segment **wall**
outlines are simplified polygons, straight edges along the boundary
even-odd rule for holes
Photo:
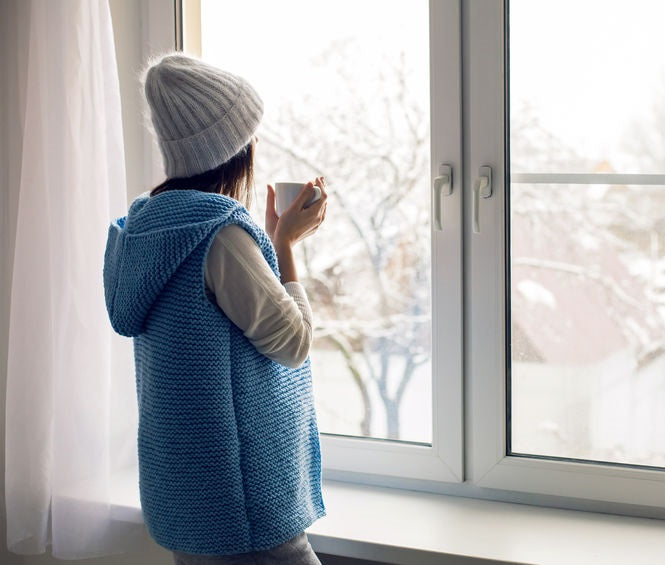
[[[28,18],[27,3],[20,0],[1,0],[0,5],[0,66],[3,70],[3,79],[0,83],[0,482],[0,529],[3,539],[0,549],[0,562],[4,565],[54,565],[66,563],[47,554],[36,556],[21,556],[8,552],[6,545],[6,522],[4,489],[5,403],[9,310],[17,209],[18,205],[18,182],[20,175],[20,157],[24,91],[26,86],[18,81],[18,70],[27,56],[27,38],[18,35],[16,22]],[[168,9],[171,4],[170,0],[109,0],[112,14],[121,91],[126,164],[129,200],[149,188],[155,175],[154,155],[150,155],[150,143],[145,140],[141,117],[142,107],[137,72],[141,67],[146,47],[142,42],[142,31],[147,7]],[[141,546],[134,553],[95,559],[71,561],[81,565],[154,565],[172,562],[171,553],[159,546],[146,534]],[[369,565],[373,562],[321,555],[321,561],[327,565]]]
[[[142,110],[139,84],[136,76],[142,63],[141,24],[141,3],[134,0],[109,0],[114,28],[116,54],[120,84],[123,126],[123,136],[125,148],[125,160],[127,175],[128,196],[132,196],[143,192],[143,130],[140,118]]]

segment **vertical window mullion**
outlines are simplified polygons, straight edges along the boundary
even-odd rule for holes
[[[505,129],[504,104],[504,2],[465,1],[463,16],[465,171],[465,257],[466,371],[467,403],[469,430],[467,435],[470,477],[476,482],[506,454],[505,388],[505,235],[504,231],[505,165],[504,161]],[[485,198],[479,193],[477,201],[477,226],[474,220],[474,191],[480,190],[481,167],[491,167],[491,195]]]
[[[433,212],[432,248],[433,328],[433,358],[434,446],[443,460],[447,461],[459,481],[463,479],[463,366],[462,229],[463,177],[462,170],[462,81],[461,2],[457,0],[430,1],[430,29],[431,151],[432,179],[447,171],[441,167],[450,166],[452,192],[447,196],[436,195],[437,186],[433,186],[432,208]],[[441,214],[440,230],[437,225],[437,214]]]

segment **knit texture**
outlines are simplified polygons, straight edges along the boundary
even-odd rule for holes
[[[279,277],[276,254],[269,238],[237,201],[225,196],[192,190],[173,190],[150,197],[142,195],[133,201],[127,215],[110,223],[103,272],[106,304],[112,326],[119,334],[134,338],[136,385],[139,413],[138,448],[140,500],[147,529],[157,543],[168,549],[197,554],[229,554],[268,549],[289,540],[326,513],[321,493],[321,468],[319,436],[314,406],[309,357],[300,368],[289,369],[260,354],[205,292],[204,272],[206,256],[217,230],[233,222],[252,234],[275,275]]]
[[[263,102],[251,85],[243,78],[208,64],[199,59],[177,52],[167,54],[150,61],[141,78],[154,129],[162,155],[165,173],[169,179],[187,177],[211,170],[228,161],[249,143],[263,116]]]

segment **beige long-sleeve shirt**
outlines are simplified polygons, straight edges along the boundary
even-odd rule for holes
[[[306,360],[312,341],[312,313],[305,290],[299,282],[287,282],[283,286],[273,273],[252,236],[240,226],[232,224],[220,229],[213,240],[206,259],[205,280],[209,298],[214,299],[220,308],[260,352],[273,360],[289,367],[298,367]]]

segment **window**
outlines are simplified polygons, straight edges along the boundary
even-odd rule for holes
[[[324,173],[330,183],[332,211],[322,232],[301,246],[299,260],[318,323],[312,358],[325,476],[445,492],[511,499],[509,492],[522,491],[521,501],[554,494],[561,504],[585,506],[571,499],[601,502],[609,512],[631,503],[665,514],[664,460],[665,418],[658,402],[665,392],[663,215],[665,188],[665,62],[655,38],[665,10],[657,3],[485,1],[478,0],[293,2],[184,0],[184,46],[204,59],[246,77],[263,96],[267,108],[259,134],[257,181],[305,180]]]
[[[444,362],[455,365],[447,373],[460,381],[461,347],[454,356],[442,361],[432,349],[432,304],[445,307],[440,296],[432,297],[432,266],[441,270],[447,261],[442,237],[432,239],[430,195],[432,131],[438,131],[430,116],[429,9],[427,3],[393,0],[318,2],[299,0],[285,4],[256,0],[233,4],[202,0],[183,11],[184,40],[194,18],[191,7],[200,6],[200,40],[184,45],[207,61],[249,79],[264,100],[265,114],[259,129],[255,176],[258,185],[255,214],[262,225],[265,184],[280,181],[305,181],[324,174],[330,195],[327,221],[317,235],[296,246],[300,277],[308,291],[315,317],[315,340],[311,354],[317,412],[326,462],[343,470],[352,460],[359,470],[370,472],[400,468],[415,477],[453,480],[462,474],[447,467],[461,467],[461,398],[450,399],[452,422],[433,417],[434,394],[443,395],[444,388],[434,376],[446,370]],[[460,309],[460,273],[446,268],[445,276],[452,277],[451,305]],[[436,426],[454,439],[444,443],[456,462],[448,464],[439,452],[442,439]],[[453,341],[460,342],[460,314],[450,318]],[[383,464],[365,449],[368,439],[383,456]],[[459,220],[450,220],[450,229],[459,243]],[[251,30],[235,22],[252,22]]]
[[[429,110],[427,4],[372,0],[361,3],[345,0],[333,3],[291,2],[286,10],[282,3],[254,0],[234,4],[206,1],[201,2],[202,58],[245,77],[260,91],[266,110],[258,134],[256,178],[260,181],[258,200],[263,204],[266,182],[303,181],[325,174],[330,193],[330,219],[317,234],[298,245],[300,276],[307,289],[316,317],[316,334],[311,359],[316,380],[318,424],[325,433],[431,443],[431,387],[429,195]],[[250,49],[245,26],[225,26],[223,21],[252,21]],[[381,26],[370,25],[380,7]]]
[[[665,106],[658,94],[665,89],[665,60],[651,37],[665,12],[652,2],[639,4],[594,2],[543,4],[513,0],[510,13],[510,314],[511,350],[510,444],[512,453],[665,467],[665,415],[659,402],[665,395],[665,311],[663,307],[665,178],[665,148],[663,141]],[[560,40],[562,29],[568,29],[565,42]]]
[[[492,195],[476,197],[479,227],[468,236],[467,336],[471,461],[469,477],[478,486],[651,507],[650,512],[664,507],[662,457],[658,447],[665,425],[652,397],[661,387],[658,328],[663,314],[656,289],[662,257],[658,224],[665,175],[662,161],[649,161],[641,143],[658,153],[658,78],[665,66],[661,51],[649,32],[650,22],[659,20],[662,8],[653,3],[584,2],[533,3],[517,0],[502,8],[498,3],[470,3],[465,15],[467,110],[465,114],[469,182],[477,189],[483,165],[492,166]]]

